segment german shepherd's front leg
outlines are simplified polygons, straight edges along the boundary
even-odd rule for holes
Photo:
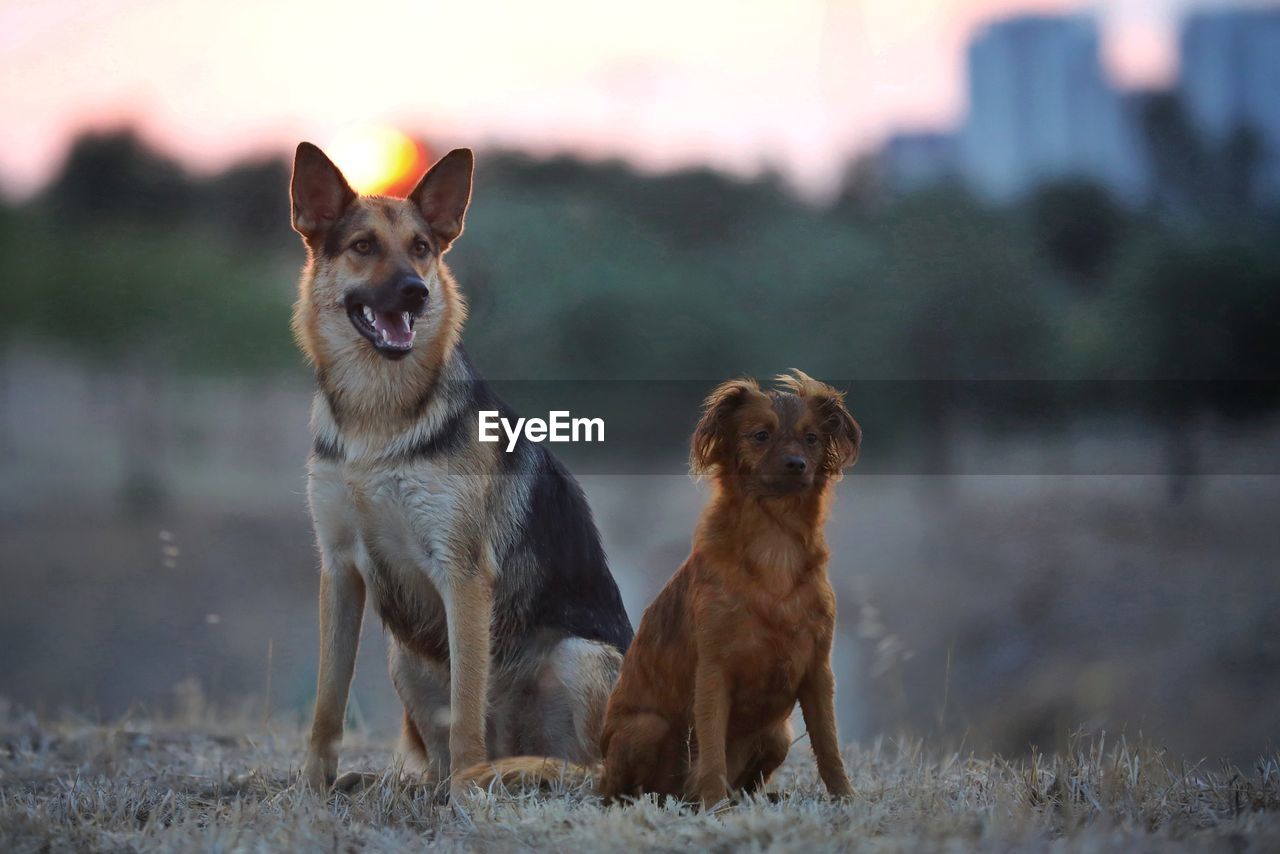
[[[323,559],[320,588],[320,643],[317,691],[313,723],[302,780],[314,792],[326,792],[336,779],[338,749],[342,739],[345,711],[356,658],[365,602],[365,584],[353,564],[334,561],[326,555]]]
[[[451,714],[449,744],[450,752],[451,792],[456,795],[464,791],[467,785],[460,772],[487,760],[486,727],[493,604],[494,569],[492,561],[485,556],[469,566],[458,567],[451,573],[446,601],[450,663]]]

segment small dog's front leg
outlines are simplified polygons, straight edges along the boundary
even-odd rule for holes
[[[816,664],[800,686],[799,700],[821,778],[830,794],[837,797],[847,797],[853,795],[853,789],[846,772],[840,750],[834,704],[835,679],[831,670],[828,650],[826,656]]]
[[[307,756],[303,769],[302,782],[315,792],[326,792],[336,779],[338,752],[343,733],[345,711],[360,637],[365,598],[365,585],[355,567],[349,564],[335,565],[327,556],[322,567],[319,604],[320,620],[320,645],[316,703]]]
[[[489,562],[483,560],[451,577],[446,604],[450,661],[450,692],[451,714],[449,740],[452,790],[456,795],[466,787],[459,772],[487,760],[486,727],[493,603],[493,577]]]
[[[723,668],[701,650],[695,674],[694,697],[694,726],[697,748],[694,788],[705,809],[728,796],[727,765],[727,729],[730,701],[726,676]]]

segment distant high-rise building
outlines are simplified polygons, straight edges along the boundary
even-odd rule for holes
[[[880,162],[887,187],[894,193],[909,193],[955,182],[958,177],[956,138],[953,134],[936,132],[904,132],[891,135],[886,141],[881,151]]]
[[[969,114],[961,135],[961,169],[963,177],[976,191],[995,200],[1017,198],[1045,180],[1079,177],[1100,181],[1125,198],[1137,199],[1144,193],[1146,181],[1145,161],[1135,128],[1118,95],[1104,75],[1099,56],[1099,37],[1095,22],[1087,16],[1030,16],[1006,19],[986,27],[971,43],[968,55]]]
[[[1239,129],[1249,128],[1263,147],[1260,179],[1266,194],[1273,197],[1280,194],[1280,9],[1237,9],[1197,13],[1189,16],[1182,27],[1179,88],[1190,117],[1210,143],[1223,144]]]

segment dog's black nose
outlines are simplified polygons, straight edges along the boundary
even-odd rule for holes
[[[807,465],[806,461],[803,457],[794,455],[785,456],[783,461],[786,469],[789,471],[799,473],[805,471]]]
[[[408,276],[401,280],[398,286],[398,290],[401,296],[410,299],[425,301],[428,295],[428,290],[427,286],[423,280],[416,276]]]

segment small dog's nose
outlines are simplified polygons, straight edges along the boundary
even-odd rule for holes
[[[806,461],[803,457],[794,455],[785,456],[783,461],[786,469],[789,471],[799,473],[805,471],[806,467]]]
[[[398,286],[399,293],[406,298],[420,300],[425,300],[428,295],[428,288],[421,278],[414,276],[410,276],[401,280]]]

